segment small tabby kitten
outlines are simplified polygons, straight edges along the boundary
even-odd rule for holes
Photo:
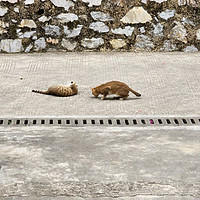
[[[43,94],[49,95],[53,95],[58,96],[65,97],[77,94],[78,92],[78,87],[77,89],[78,85],[77,86],[75,82],[72,82],[68,85],[58,85],[49,87],[47,91],[32,90],[32,92]]]
[[[104,96],[100,99],[104,100],[105,99],[107,95],[113,94],[117,94],[115,95],[119,96],[119,99],[122,100],[126,99],[129,95],[129,91],[130,91],[134,94],[139,97],[142,95],[140,94],[129,87],[129,86],[122,82],[116,81],[111,81],[104,84],[102,84],[94,88],[91,88],[92,92],[92,93],[96,98],[100,94]]]

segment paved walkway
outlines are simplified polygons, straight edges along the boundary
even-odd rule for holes
[[[67,115],[150,115],[200,115],[200,92],[199,88],[200,82],[200,53],[141,53],[137,54],[133,53],[60,53],[53,54],[49,53],[47,54],[16,54],[12,55],[4,54],[0,54],[0,92],[1,96],[0,103],[1,116],[33,116],[50,115],[54,116]],[[117,80],[125,82],[131,87],[142,94],[142,98],[137,98],[131,92],[128,99],[124,101],[110,99],[103,101],[99,98],[93,98],[90,88],[111,80]],[[74,80],[79,86],[79,93],[75,96],[66,98],[43,95],[32,93],[32,89],[46,90],[50,85],[67,83]]]
[[[24,127],[0,128],[0,199],[3,200],[6,196],[11,197],[4,200],[30,200],[37,198],[40,200],[46,200],[51,197],[61,198],[58,200],[110,200],[120,198],[119,200],[198,200],[200,197],[200,149],[199,147],[200,139],[199,135],[200,127],[178,127],[174,129],[165,127],[160,129],[148,128],[110,128],[100,127],[85,128],[37,127]]]
[[[200,200],[200,139],[199,135],[200,127],[195,124],[189,126],[180,124],[176,126],[128,127],[83,127],[75,128],[63,126],[0,126],[0,200],[109,200],[113,199],[124,200]],[[200,116],[200,53],[139,53],[61,53],[55,54],[49,53],[47,54],[0,54],[0,112],[0,118],[12,117],[35,116],[83,116],[110,116],[127,115],[134,116],[146,115],[146,117],[159,115],[165,117],[173,115],[180,116]],[[99,98],[94,98],[91,93],[90,88],[111,80],[118,80],[124,82],[143,95],[140,99],[131,94],[127,100],[122,101],[109,98],[103,101]],[[74,80],[80,86],[78,95],[64,98],[32,93],[32,89],[46,90],[50,85],[67,83]]]

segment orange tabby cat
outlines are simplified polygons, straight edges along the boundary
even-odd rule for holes
[[[78,87],[77,89],[78,85],[77,86],[75,82],[74,82],[72,82],[68,85],[58,85],[49,87],[47,91],[32,90],[32,92],[43,94],[52,95],[58,96],[65,97],[77,94],[78,92]]]
[[[92,92],[92,93],[96,98],[100,94],[104,96],[100,99],[104,100],[105,99],[107,95],[114,94],[115,94],[121,98],[118,99],[122,100],[126,99],[129,95],[129,91],[130,91],[134,94],[139,97],[142,95],[140,94],[129,87],[129,86],[122,82],[116,81],[111,81],[104,84],[102,84],[94,88],[91,88]]]

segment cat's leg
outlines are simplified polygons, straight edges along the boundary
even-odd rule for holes
[[[119,100],[124,100],[130,95],[128,95],[124,97],[120,97]]]
[[[129,92],[124,90],[119,90],[117,93],[117,94],[120,98],[118,99],[123,100],[124,100],[129,96]]]
[[[104,94],[101,99],[104,100],[105,100],[105,99],[107,95],[105,94]]]

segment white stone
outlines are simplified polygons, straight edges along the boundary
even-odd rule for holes
[[[32,37],[33,40],[37,40],[38,38],[36,35]]]
[[[177,22],[177,24],[172,30],[172,37],[177,39],[177,40],[181,41],[185,43],[187,43],[187,31],[181,23]]]
[[[52,25],[47,25],[45,28],[45,34],[48,35],[55,36],[59,36],[60,34],[60,28],[58,26]]]
[[[0,27],[3,28],[9,27],[9,23],[3,22],[5,21],[0,21]]]
[[[90,48],[93,49],[91,48],[96,48],[104,44],[104,40],[101,38],[94,38],[94,37],[90,39],[88,38],[86,38],[81,41],[81,45],[84,47]]]
[[[33,45],[31,44],[25,49],[25,53],[29,53],[33,47]]]
[[[68,11],[70,7],[74,6],[74,3],[70,1],[66,0],[49,0],[57,7],[62,7],[66,10]]]
[[[143,7],[135,7],[128,11],[128,13],[120,20],[124,23],[128,23],[132,24],[143,23],[150,22],[152,19],[151,15],[145,10],[144,11]]]
[[[135,47],[141,50],[150,50],[148,51],[152,50],[153,47],[154,49],[154,45],[153,43],[149,37],[145,35],[138,35],[137,34],[136,39]]]
[[[0,16],[4,16],[7,12],[8,10],[8,8],[0,6]]]
[[[121,28],[120,26],[120,28],[112,29],[111,30],[112,33],[117,34],[123,34],[127,36],[131,36],[134,30],[134,27],[129,26],[125,26],[125,28]]]
[[[41,16],[38,20],[41,22],[43,22],[43,23],[50,20],[52,17],[50,15],[49,17],[45,16]]]
[[[149,1],[154,1],[158,3],[161,3],[166,1],[168,0],[151,0]]]
[[[127,44],[126,43],[124,40],[120,39],[114,39],[110,41],[110,43],[114,49],[118,49],[123,47]]]
[[[141,33],[145,33],[145,29],[146,28],[143,27],[139,28],[139,29]]]
[[[14,9],[15,12],[19,13],[19,9],[20,8],[16,7]]]
[[[91,17],[95,20],[102,21],[111,21],[115,19],[109,15],[109,14],[98,11],[93,11],[90,13]]]
[[[17,20],[13,19],[10,20],[14,23],[17,23]]]
[[[142,3],[147,4],[147,0],[141,0]]]
[[[62,13],[57,16],[57,17],[61,23],[65,23],[72,22],[78,20],[78,16],[76,14],[70,13]]]
[[[195,26],[194,22],[193,22],[187,18],[183,17],[182,20],[183,24],[188,24],[194,26]]]
[[[82,0],[83,2],[88,3],[90,4],[88,5],[89,7],[96,6],[100,6],[101,5],[101,1],[103,0]]]
[[[37,51],[41,50],[46,48],[46,43],[45,38],[41,37],[43,38],[40,38],[34,42],[34,49]]]
[[[198,49],[193,45],[189,46],[188,45],[185,49],[184,47],[184,52],[198,52]]]
[[[17,0],[0,0],[3,1],[11,3],[17,3],[19,1]]]
[[[3,21],[0,20],[0,34],[6,33],[9,32],[5,29],[8,27],[9,27],[9,23],[7,23]]]
[[[34,0],[25,0],[24,4],[25,2],[25,5],[33,4],[34,2]]]
[[[89,28],[95,31],[97,31],[101,33],[105,32],[109,32],[109,27],[107,26],[102,22],[94,22],[90,24]]]
[[[198,29],[196,33],[197,39],[198,40],[200,40],[200,29]]]
[[[165,42],[164,40],[164,44],[163,47],[159,50],[167,52],[176,51],[177,50],[176,45],[172,44],[170,40],[166,40]]]
[[[174,16],[175,12],[175,10],[171,10],[167,9],[166,10],[160,13],[159,16],[163,19],[167,20],[172,17]]]
[[[81,30],[83,26],[84,25],[78,25],[77,28],[75,28],[71,30],[69,30],[67,26],[64,26],[64,32],[67,36],[65,37],[70,38],[75,37],[79,35],[80,35]]]
[[[163,36],[163,25],[159,23],[156,25],[153,24],[154,28],[153,33],[155,34],[153,35],[159,36]]]
[[[23,51],[22,40],[20,39],[14,39],[16,40],[8,39],[4,39],[6,40],[1,40],[0,45],[0,49],[5,52],[10,53],[14,53],[21,52]]]
[[[20,32],[18,33],[18,37],[21,38],[29,38],[33,36],[36,32],[37,31],[32,31],[23,33]]]
[[[33,28],[37,28],[37,26],[33,20],[26,19],[22,19],[21,23],[20,23],[19,27],[24,27]]]
[[[66,49],[71,51],[75,49],[77,45],[77,42],[71,42],[70,40],[62,39],[61,45]]]

